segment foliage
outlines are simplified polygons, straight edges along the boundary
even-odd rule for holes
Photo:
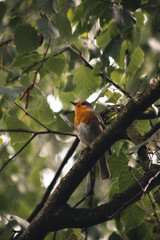
[[[31,0],[27,1],[15,0],[0,1],[0,61],[1,65],[0,76],[0,122],[1,126],[0,133],[0,152],[1,158],[0,165],[1,169],[0,174],[1,181],[0,190],[0,214],[1,218],[0,231],[1,239],[11,239],[11,229],[21,225],[24,219],[27,220],[37,205],[41,200],[46,191],[46,181],[52,181],[67,151],[73,143],[75,136],[68,136],[68,132],[73,133],[73,131],[59,115],[73,109],[69,101],[75,101],[79,99],[90,99],[97,111],[108,109],[105,119],[106,126],[113,120],[125,105],[129,98],[144,90],[155,77],[158,69],[160,48],[159,44],[160,1],[152,0],[121,1],[95,0],[68,1],[56,0]],[[128,137],[124,140],[117,141],[112,147],[112,155],[106,154],[111,172],[112,178],[104,182],[100,179],[97,165],[94,191],[94,196],[89,194],[81,206],[86,207],[96,206],[112,199],[114,195],[120,193],[130,186],[145,173],[141,165],[137,162],[139,150],[145,143],[151,161],[158,165],[159,153],[159,131],[149,139],[145,136],[158,121],[159,106],[157,101],[157,105],[149,108],[146,113],[153,113],[151,118],[147,119],[142,117],[136,120],[136,127],[133,131],[138,131],[140,142]],[[108,223],[101,223],[98,227],[94,226],[88,230],[88,239],[98,239],[103,238],[111,240],[116,239],[158,239],[159,197],[159,191],[158,187],[145,196],[142,200],[129,207],[120,213],[118,217]],[[72,228],[59,231],[55,234],[55,239],[80,239],[87,235],[87,231]],[[90,186],[86,187],[86,178],[70,198],[69,204],[73,206],[89,192]],[[78,148],[60,173],[58,180],[63,177],[77,158],[82,148]],[[66,116],[73,122],[73,116],[72,112]],[[53,239],[53,233],[44,238],[48,240]],[[12,225],[13,218],[17,220],[15,225]],[[60,108],[56,111],[57,104]],[[56,135],[54,131],[58,131]]]

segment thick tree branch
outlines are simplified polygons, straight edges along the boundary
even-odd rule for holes
[[[39,240],[48,232],[55,231],[66,228],[82,228],[92,226],[112,219],[125,209],[136,202],[136,201],[140,200],[143,195],[150,191],[158,185],[160,184],[160,167],[156,166],[137,182],[137,181],[123,192],[121,194],[117,195],[109,202],[105,204],[101,205],[97,207],[86,209],[88,208],[80,208],[78,209],[72,208],[68,205],[63,205],[60,209],[58,205],[53,209],[48,210],[45,215],[39,215],[33,222],[23,235],[19,236],[19,240],[30,240],[35,239]],[[41,228],[37,229],[38,226],[35,226],[41,222]],[[32,235],[30,235],[30,231],[32,231]],[[50,207],[52,206],[50,201]],[[37,233],[34,232],[37,230]]]
[[[108,220],[112,219],[116,216],[123,210],[134,203],[138,200],[140,200],[142,195],[153,189],[155,187],[160,184],[160,167],[155,167],[148,173],[137,182],[136,182],[122,193],[116,196],[109,202],[105,204],[101,205],[97,207],[87,209],[85,208],[74,209],[67,205],[57,219],[57,225],[58,229],[53,228],[52,231],[58,230],[62,228],[70,228],[68,227],[75,228],[82,228],[87,227],[101,223]],[[70,221],[67,220],[70,219]]]
[[[49,198],[45,205],[41,211],[32,222],[26,230],[19,238],[19,240],[25,240],[40,239],[46,235],[50,231],[52,231],[54,225],[57,230],[60,223],[56,221],[60,215],[65,211],[67,201],[89,171],[91,168],[104,152],[108,150],[110,146],[118,140],[123,138],[126,130],[136,117],[143,112],[160,97],[160,73],[156,78],[145,91],[136,97],[129,100],[125,107],[118,115],[113,121],[106,129],[95,141],[90,147],[85,148],[82,154],[71,169],[61,181],[55,190]],[[150,178],[148,183],[143,190],[146,191],[151,183],[156,177]],[[96,214],[96,219],[98,218],[101,222],[106,220],[104,219],[100,219]],[[85,216],[83,212],[83,222],[87,216]],[[113,217],[111,213],[109,212],[109,218]],[[159,180],[159,171],[157,176]],[[109,208],[105,210],[109,211]]]

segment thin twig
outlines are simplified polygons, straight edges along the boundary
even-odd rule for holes
[[[132,171],[132,169],[133,168],[129,167],[129,170],[133,178],[139,185],[144,193],[145,193],[144,189],[139,181],[135,176]]]
[[[67,132],[57,131],[51,130],[48,128],[43,124],[31,115],[19,105],[15,102],[13,103],[18,107],[27,115],[40,125],[47,130],[47,132],[43,131],[42,132],[38,131],[32,131],[33,133],[40,134],[45,134],[49,133],[56,134],[65,135],[77,137],[77,135],[73,133]]]
[[[3,164],[1,168],[0,167],[0,171],[1,173],[3,169],[16,157],[19,153],[23,151],[26,146],[36,137],[36,134],[33,134],[31,138],[18,150],[20,151],[18,151],[9,159],[5,162]]]
[[[45,125],[40,122],[35,118],[32,116],[25,110],[19,105],[15,102],[14,103],[15,105],[22,110],[25,114],[31,118],[36,122],[43,127],[49,132],[50,131]]]
[[[90,189],[87,194],[86,189],[85,192],[85,196],[76,203],[73,207],[74,208],[76,208],[78,206],[87,199],[88,199],[89,196],[91,196],[89,204],[91,208],[92,206],[92,201],[94,193],[95,179],[95,166],[94,166],[92,171],[91,169],[91,184]]]
[[[51,42],[51,39],[49,39],[49,43],[48,44],[45,52],[42,60],[40,65],[35,74],[34,82],[34,84],[38,73],[42,67],[46,58],[46,56],[48,52]]]
[[[10,39],[9,39],[1,43],[0,42],[0,47],[4,45],[6,45],[14,39],[12,38]]]
[[[69,132],[57,131],[52,130],[46,131],[37,131],[22,129],[0,129],[0,132],[12,132],[10,133],[15,132],[20,132],[29,133],[33,133],[37,135],[50,134],[66,135],[69,136],[77,137],[77,135],[73,133]]]
[[[146,207],[143,201],[143,199],[140,199],[140,201],[144,209],[147,214],[153,221],[157,226],[158,224],[157,222],[152,215],[150,213]]]
[[[55,231],[53,235],[53,240],[56,240],[56,236],[57,232]]]
[[[67,125],[74,129],[74,127],[73,123],[70,122],[66,116],[67,115],[65,115],[61,113],[60,112],[60,117],[65,121]]]
[[[89,239],[88,238],[88,228],[85,228],[84,232],[85,230],[85,240]]]
[[[89,199],[87,198],[91,195],[91,191],[90,190],[87,194],[74,205],[73,208],[76,208],[78,206],[87,199]]]
[[[148,192],[148,196],[152,205],[153,210],[154,212],[155,218],[156,218],[158,223],[159,223],[159,219],[157,213],[155,209],[155,205],[153,201],[152,200],[150,192]]]
[[[124,205],[127,205],[135,199],[140,195],[141,196],[140,199],[142,199],[150,186],[152,181],[156,178],[157,178],[160,173],[160,170],[156,172],[154,176],[152,176],[149,180],[148,178],[148,182],[145,184],[144,188],[139,181],[139,183],[136,181],[140,187],[140,189],[137,193],[137,194],[133,196],[133,197],[128,200],[130,201],[125,202]],[[108,215],[108,219],[111,219],[115,217],[113,216],[115,216],[124,208],[123,204],[116,212],[109,216]]]
[[[55,175],[53,179],[47,189],[41,201],[36,207],[32,213],[28,218],[27,221],[31,222],[38,213],[43,207],[49,196],[57,181],[57,179],[58,179],[63,168],[66,164],[70,158],[73,154],[79,143],[79,139],[77,137],[68,151],[62,162]]]
[[[95,181],[96,177],[95,179],[95,165],[94,165],[90,172],[90,183],[91,181],[90,186],[90,190],[91,194],[90,195],[89,206],[91,209],[93,202],[93,197],[94,193]]]
[[[20,98],[21,101],[26,95],[26,102],[25,109],[27,109],[29,103],[29,99],[30,91],[32,91],[32,89],[33,89],[36,82],[37,75],[42,67],[46,58],[47,53],[49,49],[51,41],[51,39],[49,39],[49,44],[48,42],[47,48],[45,52],[42,60],[40,65],[35,73],[35,76],[33,82],[30,86],[26,88],[24,92],[23,92],[21,97]]]

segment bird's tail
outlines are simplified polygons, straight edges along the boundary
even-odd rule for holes
[[[105,155],[103,155],[99,160],[99,164],[102,181],[103,180],[111,177],[110,171],[107,163],[105,157]]]

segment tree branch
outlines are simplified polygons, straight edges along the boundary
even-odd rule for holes
[[[2,42],[1,44],[0,42],[0,47],[4,45],[9,45],[7,44],[13,40],[13,38],[11,38],[7,40]]]
[[[0,172],[15,158],[18,154],[22,152],[27,145],[36,137],[36,134],[33,134],[31,138],[18,150],[20,151],[18,151],[10,158],[5,162],[3,164],[0,168]]]
[[[69,132],[57,131],[53,130],[45,131],[37,131],[22,129],[0,129],[0,132],[20,132],[29,133],[33,133],[37,135],[50,134],[64,135],[68,136],[72,136],[77,137],[77,135],[73,133]]]
[[[138,200],[140,200],[142,195],[160,184],[160,167],[156,167],[156,168],[150,171],[143,177],[139,180],[141,186],[136,181],[135,183],[120,194],[115,196],[111,201],[105,204],[89,209],[84,208],[74,209],[67,205],[65,209],[61,212],[57,220],[58,224],[57,225],[58,229],[53,228],[52,231],[58,230],[62,228],[70,228],[68,227],[75,228],[80,228],[92,226],[114,218],[116,216],[123,210],[134,203]],[[145,189],[145,192],[142,190]],[[67,221],[67,219],[69,220],[71,221]],[[55,216],[52,217],[55,218]],[[142,186],[143,188],[140,187]]]

